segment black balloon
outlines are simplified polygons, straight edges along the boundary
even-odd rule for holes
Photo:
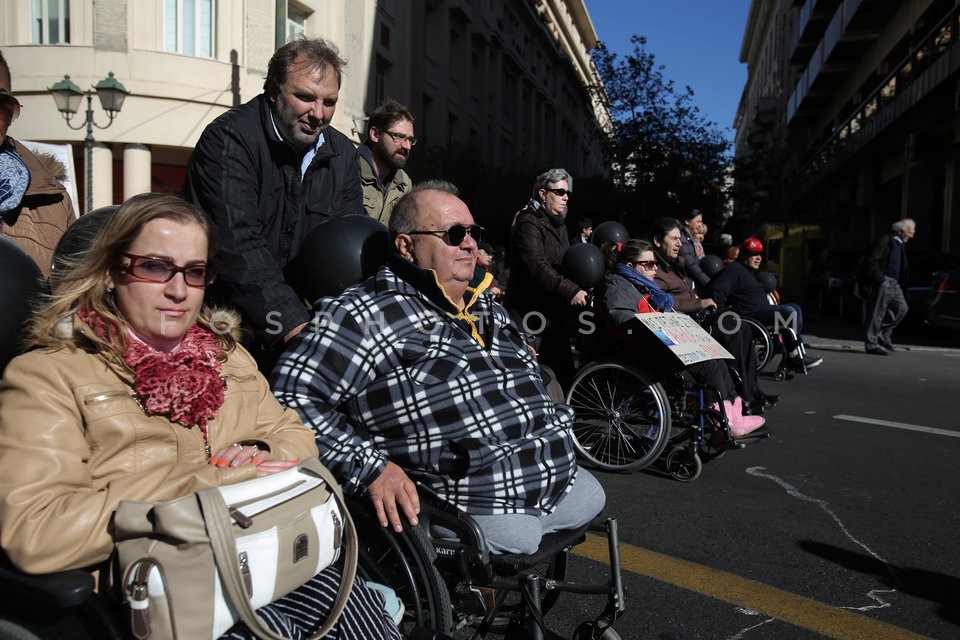
[[[388,230],[382,223],[365,215],[350,215],[330,218],[311,230],[303,240],[298,259],[300,292],[311,303],[321,297],[339,295],[344,289],[373,275],[379,267],[386,263],[390,250]]]
[[[42,288],[42,275],[34,260],[7,238],[0,237],[0,304],[0,375],[9,361],[20,352],[20,337],[24,325]]]
[[[700,261],[699,265],[702,271],[707,274],[710,278],[714,278],[724,267],[723,260],[718,256],[710,254],[704,256]]]
[[[618,222],[614,221],[606,221],[601,223],[595,228],[591,237],[591,242],[598,247],[602,247],[606,242],[613,242],[626,243],[631,239],[628,231],[625,226]]]
[[[772,272],[766,271],[758,271],[756,275],[757,279],[761,282],[766,293],[771,293],[776,290],[778,282],[777,275]]]
[[[562,271],[565,276],[573,281],[583,290],[589,290],[601,282],[605,272],[605,265],[601,250],[592,244],[577,243],[571,246],[565,253],[562,260]]]

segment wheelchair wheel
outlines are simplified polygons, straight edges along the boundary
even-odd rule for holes
[[[359,563],[358,572],[362,577],[392,587],[405,606],[405,611],[401,629],[405,635],[418,626],[447,633],[453,628],[452,607],[449,592],[444,581],[435,567],[436,551],[418,527],[405,526],[403,532],[399,534],[380,525],[368,504],[360,504],[361,498],[350,498],[348,501],[359,539]]]
[[[594,362],[581,369],[575,377],[567,396],[567,403],[574,409],[575,417],[572,432],[575,447],[580,457],[589,464],[604,471],[632,471],[648,466],[662,454],[670,435],[670,405],[663,387],[638,370],[618,363],[608,362],[602,363]]]
[[[674,479],[681,482],[691,482],[695,480],[700,476],[702,469],[702,463],[699,456],[696,451],[692,451],[688,445],[684,444],[673,447],[668,453],[665,460],[666,469],[670,476]]]
[[[584,622],[577,627],[574,633],[573,640],[621,640],[621,636],[611,627],[606,627],[601,631],[598,627],[597,623],[591,622]]]
[[[767,329],[760,323],[750,318],[742,317],[741,320],[749,326],[754,342],[754,350],[756,358],[757,370],[758,372],[768,365],[772,359],[774,354],[774,344],[773,339]]]

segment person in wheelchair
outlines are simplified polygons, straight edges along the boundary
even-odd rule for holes
[[[779,401],[779,396],[764,393],[759,387],[757,367],[751,331],[739,318],[730,318],[731,310],[724,317],[714,313],[717,308],[716,302],[706,295],[710,285],[701,286],[695,291],[693,283],[686,270],[684,260],[680,254],[682,225],[678,219],[670,217],[662,217],[655,220],[649,235],[658,265],[653,277],[658,286],[673,297],[675,311],[698,317],[709,311],[709,315],[704,323],[715,339],[735,357],[734,366],[740,378],[744,413],[760,415]],[[711,256],[703,258],[702,270],[711,278],[715,275],[706,268]],[[698,295],[697,291],[705,295]]]
[[[574,415],[569,406],[554,403],[547,393],[539,365],[504,308],[484,292],[484,284],[469,292],[481,231],[454,185],[439,180],[418,184],[396,204],[389,224],[394,252],[375,275],[337,297],[321,298],[314,303],[315,323],[290,344],[270,376],[279,402],[296,410],[316,434],[322,459],[349,492],[368,495],[381,525],[402,532],[403,519],[416,526],[420,500],[417,485],[473,517],[494,553],[533,554],[545,533],[579,528],[596,518],[606,499],[598,480],[577,465],[569,429]]]
[[[597,301],[602,311],[616,327],[621,327],[634,318],[637,313],[662,312],[674,312],[674,302],[672,296],[661,289],[653,279],[659,266],[652,247],[646,240],[633,239],[625,243],[606,243],[602,248],[608,272],[597,292]],[[713,407],[719,410],[718,404],[722,402],[732,436],[741,437],[763,426],[765,420],[762,416],[742,415],[743,400],[737,393],[732,379],[724,364],[716,359],[691,364],[686,370],[700,383],[716,389],[720,397]]]
[[[740,378],[743,413],[747,415],[761,415],[780,400],[780,396],[767,394],[760,390],[760,384],[757,379],[757,363],[753,348],[753,339],[749,328],[737,319],[722,318],[715,313],[718,304],[705,294],[709,289],[709,284],[698,289],[704,296],[698,295],[679,255],[681,224],[676,218],[663,217],[654,221],[650,234],[650,241],[657,259],[657,269],[653,277],[658,286],[673,297],[673,310],[700,318],[707,312],[707,317],[701,324],[734,358],[734,366]],[[706,269],[711,257],[705,256],[701,265],[705,273],[712,278],[714,274]]]
[[[804,371],[822,364],[822,357],[806,355],[802,345],[803,316],[801,307],[795,303],[785,303],[778,305],[771,305],[763,285],[756,277],[764,256],[764,247],[759,239],[750,237],[743,241],[737,260],[724,267],[710,283],[710,289],[713,299],[721,311],[728,308],[732,309],[741,315],[752,318],[766,326],[779,330],[784,327],[792,332],[798,342],[790,367]]]
[[[86,568],[105,581],[114,547],[111,520],[120,500],[164,501],[210,487],[226,485],[283,471],[318,453],[313,435],[292,411],[279,406],[254,361],[229,329],[240,325],[236,316],[203,305],[205,289],[214,278],[215,237],[204,214],[178,197],[144,193],[129,199],[110,217],[88,251],[66,269],[55,270],[51,284],[52,294],[32,319],[28,332],[31,350],[14,358],[5,369],[0,390],[0,543],[10,561],[21,571],[33,574]],[[340,582],[340,569],[334,564],[293,592],[257,611],[269,627],[288,637],[300,637],[324,621]],[[384,610],[384,595],[357,583],[332,638],[401,638],[395,622]],[[241,621],[224,638],[254,638]]]

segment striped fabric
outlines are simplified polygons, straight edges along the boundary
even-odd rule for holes
[[[265,625],[275,632],[291,640],[308,639],[325,621],[340,584],[341,574],[339,566],[332,566],[323,571],[306,584],[275,602],[257,610]],[[326,638],[332,640],[359,640],[402,639],[399,629],[384,609],[384,595],[380,592],[366,587],[362,580],[358,579],[342,615]],[[256,640],[256,636],[241,621],[219,639],[221,640]]]

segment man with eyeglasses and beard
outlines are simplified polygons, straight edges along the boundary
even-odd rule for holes
[[[182,196],[205,212],[215,225],[221,248],[218,261],[221,275],[209,294],[218,302],[236,306],[257,343],[249,346],[262,370],[268,370],[284,345],[305,327],[310,318],[297,279],[296,259],[306,233],[331,217],[353,214],[365,215],[355,147],[347,137],[330,126],[338,101],[344,62],[335,46],[322,38],[295,40],[280,47],[269,60],[263,94],[227,112],[206,127],[190,159]]]
[[[360,168],[364,207],[369,215],[388,225],[391,212],[398,199],[411,188],[412,183],[404,168],[412,148],[417,142],[414,132],[415,117],[410,109],[395,100],[387,100],[370,115],[367,124],[367,140],[356,150]]]
[[[512,227],[508,256],[510,272],[504,303],[514,320],[525,332],[533,337],[532,344],[542,362],[552,369],[561,387],[568,389],[575,372],[571,341],[574,336],[573,310],[587,305],[587,292],[561,273],[562,258],[570,245],[565,220],[573,179],[564,169],[551,169],[536,177],[529,203],[515,216]]]
[[[450,183],[431,181],[417,185],[395,206],[389,228],[395,251],[377,274],[335,298],[320,298],[314,308],[318,320],[302,333],[278,362],[272,376],[272,388],[280,403],[294,409],[316,434],[322,460],[349,492],[369,495],[381,524],[402,531],[402,518],[416,526],[419,505],[418,484],[476,519],[492,551],[532,554],[545,533],[579,527],[601,511],[606,497],[595,477],[577,466],[569,431],[574,413],[568,406],[555,404],[548,395],[537,363],[506,311],[482,290],[469,288],[482,231]]]

